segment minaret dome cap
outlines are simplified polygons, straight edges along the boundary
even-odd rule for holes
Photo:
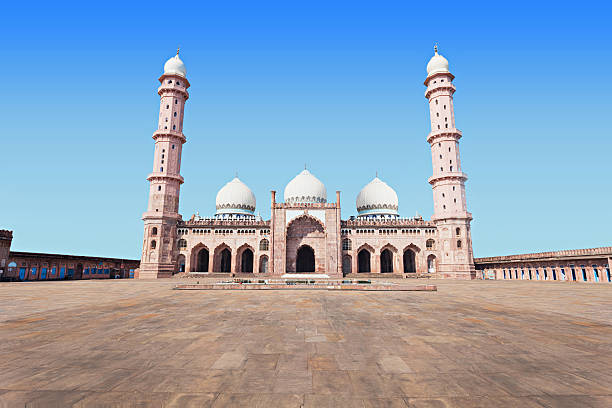
[[[434,48],[435,54],[430,60],[427,65],[427,75],[428,77],[435,74],[442,73],[449,73],[449,64],[447,59],[438,53],[437,44]]]
[[[173,57],[167,60],[164,66],[164,75],[178,75],[186,78],[186,69],[183,61],[179,58],[179,54],[177,49],[177,54]]]

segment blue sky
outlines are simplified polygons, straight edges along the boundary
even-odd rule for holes
[[[401,215],[432,215],[432,192],[426,180],[431,174],[431,158],[426,138],[429,122],[423,82],[434,42],[438,42],[456,78],[456,121],[464,136],[460,144],[463,168],[468,175],[467,190],[468,209],[473,213],[473,254],[480,256],[612,245],[611,127],[607,123],[612,106],[609,72],[612,61],[610,5],[604,2],[520,2],[504,3],[374,1],[228,2],[71,3],[10,2],[2,7],[5,20],[0,28],[4,98],[0,98],[2,133],[0,227],[14,230],[13,250],[139,258],[142,236],[141,216],[147,205],[147,175],[151,170],[159,101],[156,90],[163,65],[179,44],[191,84],[184,129],[187,140],[183,151],[181,211],[185,219],[195,212],[213,214],[216,192],[236,173],[256,193],[258,212],[269,217],[270,190],[283,191],[285,184],[307,164],[310,170],[326,184],[330,199],[341,189],[343,219],[355,214],[355,195],[376,173],[398,192]]]

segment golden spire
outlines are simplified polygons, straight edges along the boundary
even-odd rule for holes
[[[177,51],[176,56],[179,56],[180,47],[177,47]]]
[[[434,46],[434,51],[437,55],[438,51],[438,43],[436,42]]]

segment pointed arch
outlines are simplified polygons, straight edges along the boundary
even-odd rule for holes
[[[268,266],[269,260],[269,259],[267,255],[262,255],[261,257],[260,255],[259,266],[259,273],[264,273],[262,274],[268,273],[269,269],[269,264]]]
[[[177,264],[177,268],[175,273],[180,273],[185,272],[185,270],[186,258],[184,254],[179,254]]]
[[[437,270],[437,259],[435,255],[434,254],[430,254],[427,258],[427,272],[430,273],[435,273]],[[531,277],[531,270],[529,270],[529,273]]]
[[[213,265],[212,272],[231,272],[232,268],[232,263],[231,259],[232,255],[232,250],[230,246],[225,243],[222,243],[215,248],[213,258]]]
[[[315,258],[315,254],[314,250],[311,246],[307,245],[302,245],[297,249],[296,264],[296,272],[315,272],[316,268]]]
[[[413,244],[410,244],[404,248],[403,253],[402,259],[403,267],[403,273],[417,273],[417,255],[420,251],[420,248]]]
[[[359,248],[357,252],[358,268],[358,273],[371,273],[371,258],[372,254],[376,254],[374,250],[371,246],[367,244],[362,244]]]
[[[351,255],[344,255],[342,259],[342,271],[344,275],[346,275],[352,273],[352,259]]]
[[[320,220],[308,214],[303,214],[293,219],[288,223],[287,228],[287,235],[288,237],[297,235],[301,236],[305,236],[311,233],[325,233],[325,228]],[[299,225],[299,233],[297,230]]]
[[[253,247],[245,243],[238,248],[236,252],[237,257],[236,260],[237,264],[236,267],[236,271],[243,273],[254,273],[254,251]]]
[[[379,253],[381,253],[385,250],[388,250],[395,254],[396,252],[397,254],[398,250],[396,247],[389,243],[388,243],[381,247]]]
[[[192,248],[190,255],[190,270],[197,272],[210,272],[210,251],[208,247],[202,243],[198,243],[197,245]]]
[[[363,249],[365,249],[371,253],[373,254],[376,253],[376,252],[372,246],[366,243],[365,243],[358,247],[357,252],[359,252]]]

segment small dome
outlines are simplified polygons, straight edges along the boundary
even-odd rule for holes
[[[432,57],[427,65],[427,75],[428,77],[434,74],[441,73],[449,73],[449,64],[447,59],[437,53],[437,45],[435,48],[435,55]]]
[[[164,75],[178,75],[186,78],[186,69],[184,64],[177,53],[177,55],[171,58],[165,63],[164,68]]]
[[[309,171],[305,169],[289,182],[285,188],[284,193],[284,201],[287,203],[326,203],[326,189],[323,183],[313,175]]]
[[[357,210],[360,216],[383,215],[387,215],[398,216],[398,198],[396,192],[384,182],[377,177],[376,177],[362,189],[358,195],[356,201]]]
[[[224,214],[235,214],[254,215],[256,204],[255,196],[249,187],[236,177],[235,178],[222,187],[217,194],[216,199],[216,203],[217,215]]]

